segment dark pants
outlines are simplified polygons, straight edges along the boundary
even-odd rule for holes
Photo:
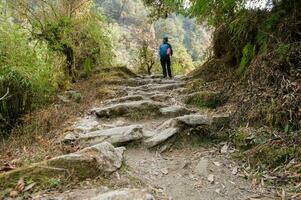
[[[167,76],[167,74],[168,72],[168,76],[171,78],[172,78],[171,67],[171,61],[169,57],[167,58],[162,58],[160,59],[163,73],[164,78],[168,77]]]

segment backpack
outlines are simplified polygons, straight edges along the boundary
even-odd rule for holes
[[[160,47],[160,56],[161,58],[165,58],[169,57],[171,53],[171,49],[169,44],[163,43],[165,44],[161,44]]]

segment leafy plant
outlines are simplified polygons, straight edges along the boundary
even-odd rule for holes
[[[287,53],[290,47],[290,44],[281,43],[279,44],[278,45],[278,46],[276,50],[276,53],[280,58],[281,59],[286,56]]]
[[[60,84],[59,79],[62,75],[59,66],[60,57],[55,54],[46,47],[44,43],[29,42],[27,34],[17,25],[12,23],[0,15],[0,18],[2,18],[3,22],[0,26],[0,96],[2,97],[0,101],[0,127],[2,131],[12,128],[15,123],[21,115],[31,110],[39,104],[39,103],[47,101]]]
[[[248,43],[243,49],[242,56],[238,71],[240,73],[238,74],[243,74],[247,68],[251,61],[255,55],[255,46],[250,43]]]

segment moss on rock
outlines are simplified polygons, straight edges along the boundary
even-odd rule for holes
[[[201,91],[203,92],[192,93],[194,94],[188,95],[189,96],[185,99],[185,103],[188,104],[196,106],[200,108],[216,108],[223,105],[227,100],[227,98],[219,92]]]

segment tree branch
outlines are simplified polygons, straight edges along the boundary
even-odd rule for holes
[[[9,94],[9,88],[7,88],[7,91],[5,95],[0,98],[0,101],[4,100]]]

